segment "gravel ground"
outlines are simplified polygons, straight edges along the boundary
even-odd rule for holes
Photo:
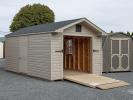
[[[48,81],[35,78],[34,78],[27,76],[15,74],[16,73],[7,72],[2,68],[0,68],[0,100],[133,100],[133,85],[129,86],[123,87],[107,90],[103,90],[95,89],[87,87],[73,83],[66,81],[62,81],[50,82]],[[123,80],[132,84],[133,84],[133,72],[128,72],[124,73],[115,73],[103,74],[106,76],[112,77],[114,78]]]

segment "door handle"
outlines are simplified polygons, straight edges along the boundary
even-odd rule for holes
[[[54,52],[62,52],[63,54],[64,50],[58,50]]]
[[[18,57],[19,60],[23,58],[19,57]]]

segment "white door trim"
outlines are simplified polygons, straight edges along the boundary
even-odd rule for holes
[[[129,38],[111,38],[111,71],[128,71],[130,69],[129,66]],[[118,40],[119,42],[119,54],[118,54],[112,54],[112,41],[114,40]],[[122,54],[121,49],[121,41],[123,40],[128,40],[128,54]],[[114,69],[112,65],[112,58],[116,55],[119,57],[119,65],[118,69]],[[128,67],[126,69],[122,68],[122,62],[121,64],[122,60],[121,62],[122,58],[123,55],[127,55],[128,59]]]

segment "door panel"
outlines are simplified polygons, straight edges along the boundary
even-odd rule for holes
[[[121,54],[128,54],[128,40],[121,40]]]
[[[129,40],[121,40],[121,67],[126,70],[129,70]]]
[[[121,59],[121,67],[125,69],[129,68],[128,67],[128,56],[127,55],[123,55]]]
[[[114,69],[118,69],[119,67],[119,55],[114,55],[112,58],[112,66]]]
[[[119,62],[120,58],[119,60],[120,56],[119,52],[120,53],[119,51],[121,50],[119,50],[120,48],[119,40],[112,40],[111,43],[111,48],[112,52],[111,59],[111,65],[113,66],[111,66],[113,70],[115,70],[119,69],[120,61]]]
[[[91,49],[90,44],[90,38],[82,37],[67,36],[65,37],[64,38],[64,69],[77,71],[86,72],[91,72],[91,65],[90,61],[91,57],[90,51],[92,51],[88,49]]]
[[[112,71],[125,71],[129,70],[129,40],[128,39],[124,39],[118,38],[119,39],[115,38],[117,39],[112,39],[111,42],[111,67]]]
[[[112,43],[112,54],[119,54],[119,40],[113,40]]]
[[[23,73],[27,73],[28,70],[27,61],[28,60],[27,57],[28,43],[28,38],[26,37],[20,37],[19,40],[19,72]]]

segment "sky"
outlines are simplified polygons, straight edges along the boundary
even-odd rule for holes
[[[8,33],[10,33],[9,28],[10,25],[15,15],[20,9],[22,7],[28,4],[39,3],[49,6],[54,12],[55,14],[55,21],[59,21],[68,20],[72,19],[85,17],[98,26],[107,32],[109,32],[112,30],[115,32],[123,31],[124,32],[130,31],[128,32],[133,32],[133,0],[2,0],[0,4],[0,36],[2,36]]]

